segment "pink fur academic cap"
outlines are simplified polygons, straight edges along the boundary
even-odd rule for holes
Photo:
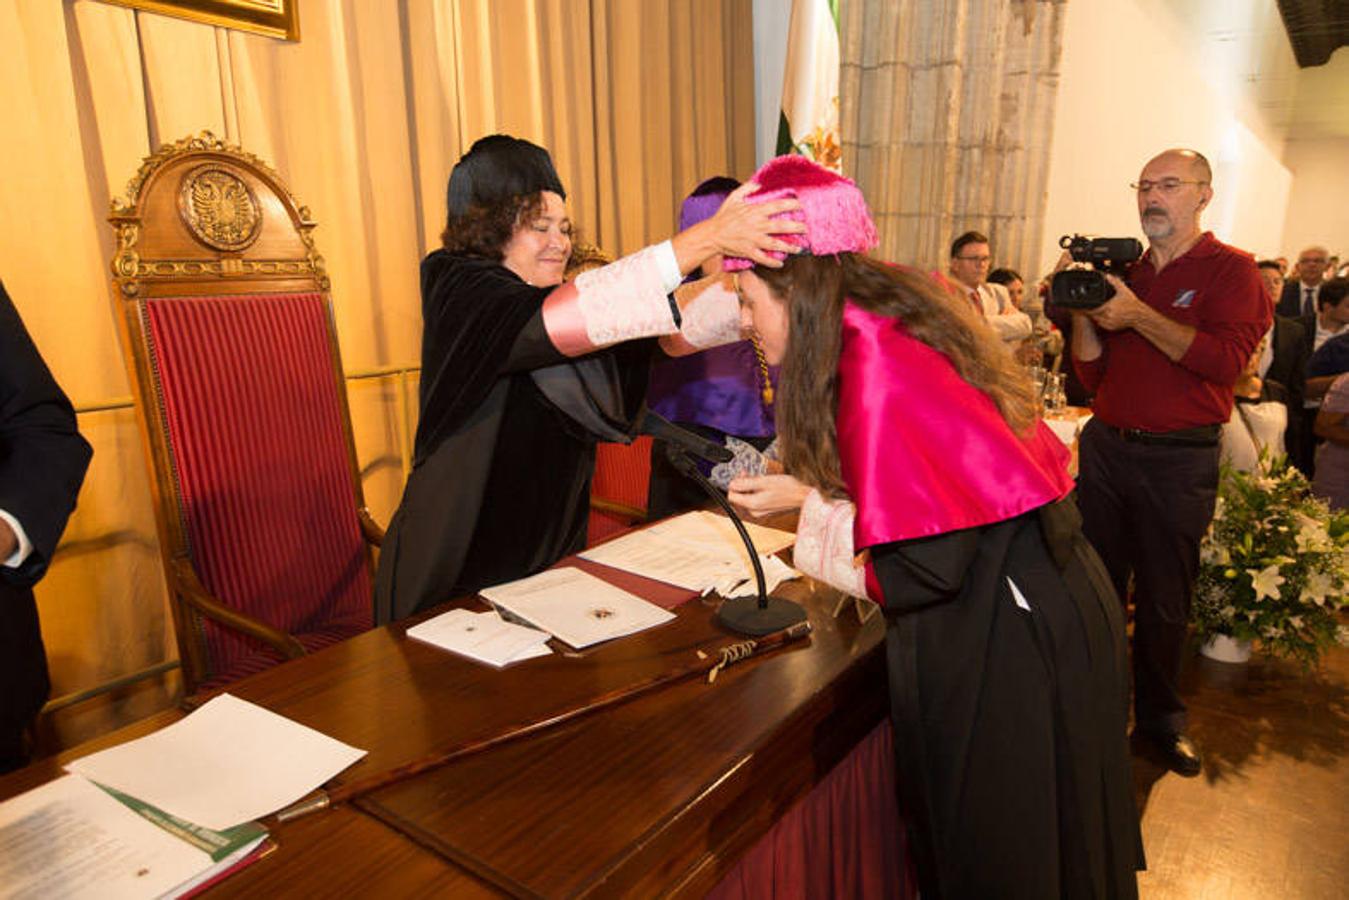
[[[751,178],[760,188],[747,197],[747,202],[760,202],[790,197],[800,200],[801,210],[779,214],[804,222],[808,228],[804,234],[782,234],[780,239],[803,246],[806,252],[816,256],[848,252],[862,253],[877,245],[878,237],[863,195],[854,182],[800,155],[784,155],[769,161]],[[728,271],[746,269],[755,265],[750,259],[727,257],[723,266]],[[785,254],[773,252],[773,257],[784,258]]]

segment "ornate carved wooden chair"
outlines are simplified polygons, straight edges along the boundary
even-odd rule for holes
[[[147,159],[109,215],[119,243],[112,265],[114,302],[152,473],[156,518],[187,692],[207,690],[372,627],[371,543],[378,544],[383,534],[366,511],[356,461],[327,275],[311,234],[315,223],[268,165],[205,132],[163,148]]]

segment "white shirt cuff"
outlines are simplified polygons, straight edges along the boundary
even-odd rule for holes
[[[19,568],[33,551],[32,545],[22,526],[14,516],[0,508],[0,519],[7,523],[15,534],[18,546],[14,553],[0,564],[8,568]]]
[[[669,294],[679,287],[683,280],[673,248],[672,241],[668,239],[655,246],[655,260],[665,294]]]

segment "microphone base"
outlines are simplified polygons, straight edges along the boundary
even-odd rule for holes
[[[806,610],[798,603],[770,595],[766,607],[761,608],[757,598],[747,597],[729,599],[724,602],[717,616],[718,622],[730,630],[743,635],[760,636],[776,632],[806,620],[807,616]]]

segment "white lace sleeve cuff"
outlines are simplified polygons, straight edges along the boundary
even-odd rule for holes
[[[851,502],[843,500],[827,501],[817,490],[811,490],[801,508],[793,559],[795,568],[815,579],[853,596],[867,598],[865,565],[856,559],[853,544],[853,530],[855,507]]]
[[[641,250],[600,268],[583,273],[573,281],[559,286],[544,300],[542,311],[544,325],[550,340],[566,356],[580,356],[600,348],[632,339],[677,333],[677,329],[668,296],[673,287],[668,287],[673,251],[668,242]],[[678,272],[677,262],[672,271]]]
[[[683,322],[679,333],[662,338],[661,347],[671,356],[682,356],[743,339],[739,303],[731,276],[726,273],[719,273],[682,286],[675,291]]]

